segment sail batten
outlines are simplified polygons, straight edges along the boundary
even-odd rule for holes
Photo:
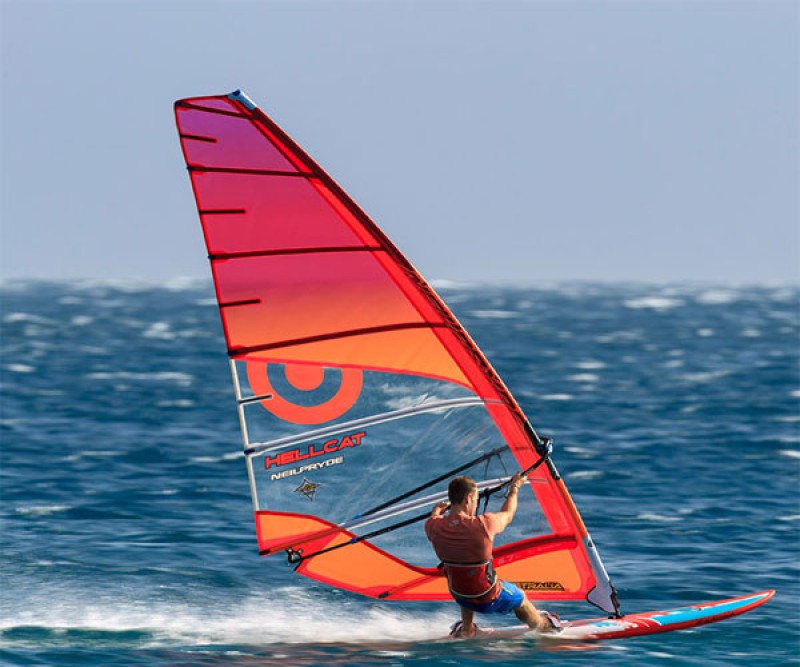
[[[297,572],[346,590],[379,598],[418,600],[449,599],[442,573],[419,562],[432,558],[418,524],[383,525],[396,515],[393,507],[370,519],[376,530],[358,536],[347,498],[359,493],[365,507],[382,507],[393,497],[413,508],[426,508],[444,493],[446,472],[463,468],[482,483],[509,477],[515,470],[531,470],[525,506],[496,551],[503,556],[497,573],[519,583],[535,599],[586,599],[611,613],[616,610],[611,584],[568,491],[549,458],[549,451],[485,356],[435,291],[356,202],[268,116],[237,90],[237,94],[192,98],[175,102],[176,120],[208,251],[225,339],[231,360],[261,553],[304,550]],[[421,472],[441,486],[422,495]],[[496,455],[483,458],[480,453],[496,449]],[[489,508],[503,498],[489,497]]]
[[[478,398],[463,398],[438,401],[426,402],[414,407],[382,413],[361,419],[340,423],[332,427],[305,432],[300,435],[283,438],[269,442],[259,443],[251,443],[245,451],[246,455],[269,453],[316,438],[323,438],[340,432],[367,427],[415,415],[438,412],[446,410],[484,407],[486,402]],[[254,401],[261,400],[260,396],[247,399],[240,399],[240,401]]]
[[[310,337],[278,341],[272,343],[248,347],[230,349],[230,356],[240,356],[247,355],[252,353],[311,344],[318,342],[336,340],[369,335],[379,333],[403,331],[411,329],[433,329],[446,326],[444,324],[432,323],[407,322],[368,328],[329,332]]]
[[[235,259],[243,259],[259,257],[263,257],[287,255],[309,255],[327,253],[380,252],[382,248],[375,246],[357,246],[353,247],[347,246],[331,247],[294,248],[261,250],[253,250],[248,252],[228,253],[217,253],[208,256],[210,261],[225,261]],[[209,213],[216,214],[247,213],[244,209],[239,210],[231,209],[232,210],[204,211],[200,212],[202,216]]]
[[[199,164],[188,164],[187,167],[188,172],[215,174],[232,174],[271,177],[301,178],[308,180],[313,179],[313,174],[300,171],[286,171],[274,169],[262,169],[238,167],[230,167],[210,166]],[[216,139],[202,139],[211,143],[217,143]],[[197,139],[195,136],[190,138]]]

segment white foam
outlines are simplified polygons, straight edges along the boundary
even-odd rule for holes
[[[563,449],[568,452],[576,455],[583,458],[593,458],[597,456],[597,452],[593,450],[581,447],[573,446],[568,446]]]
[[[156,405],[163,408],[190,408],[194,406],[195,402],[191,400],[187,399],[176,399],[178,400],[164,401],[159,401]]]
[[[662,651],[648,651],[647,655],[657,658],[667,659],[670,660],[676,657],[675,655]]]
[[[151,324],[147,330],[143,332],[142,336],[146,338],[167,340],[171,340],[175,338],[176,334],[170,330],[170,326],[169,323],[163,322],[156,322]]]
[[[781,450],[779,453],[780,455],[785,456],[791,458],[795,458],[800,459],[800,451],[796,450]]]
[[[37,505],[35,506],[25,506],[16,508],[16,512],[23,515],[44,516],[69,510],[72,507],[68,505]]]
[[[538,397],[542,400],[553,401],[568,401],[573,400],[574,397],[569,394],[564,393],[560,394],[548,394]]]
[[[471,316],[482,319],[509,319],[517,317],[519,313],[496,309],[485,309],[483,310],[474,310],[470,312]]]
[[[429,640],[442,637],[457,615],[455,608],[442,607],[433,612],[408,611],[389,604],[371,607],[351,605],[346,601],[326,600],[305,590],[267,588],[262,595],[239,601],[215,604],[206,596],[202,600],[176,601],[153,601],[145,596],[133,601],[123,593],[112,596],[83,591],[64,602],[65,595],[49,595],[46,605],[42,600],[28,599],[29,608],[15,611],[0,619],[0,630],[23,626],[38,626],[60,631],[146,632],[152,636],[149,646],[181,644],[200,645],[237,645],[350,643]]]
[[[582,374],[569,375],[567,379],[575,382],[586,383],[595,383],[601,379],[598,375],[590,373],[582,373]]]
[[[731,371],[729,370],[719,370],[713,371],[683,374],[682,379],[688,382],[695,383],[707,383],[715,381],[730,375]]]
[[[719,289],[710,289],[698,295],[696,299],[698,303],[713,305],[718,305],[729,304],[739,300],[740,296],[737,292],[729,290]]]
[[[464,281],[457,281],[446,279],[434,279],[429,281],[432,287],[437,290],[457,289],[465,290],[474,289],[477,285],[477,283]]]
[[[150,381],[163,382],[173,382],[181,386],[187,386],[191,385],[194,379],[191,374],[180,372],[167,372],[139,373],[133,372],[119,371],[117,372],[96,372],[88,374],[88,379],[100,380]]]
[[[567,477],[572,480],[592,480],[597,479],[603,477],[604,473],[602,471],[588,470],[583,471],[577,471],[567,474]]]
[[[602,334],[595,337],[596,342],[604,344],[622,342],[633,342],[641,340],[644,337],[640,331],[630,330],[622,330],[606,334]]]
[[[10,372],[19,373],[32,373],[37,369],[33,366],[25,364],[9,364],[4,367]]]
[[[208,284],[206,279],[202,278],[183,276],[179,276],[169,279],[159,285],[171,291],[187,291],[206,287]]]
[[[244,451],[240,452],[235,452],[226,454],[219,456],[205,456],[191,457],[189,461],[197,463],[216,463],[234,460],[238,459],[244,456]]]
[[[624,303],[625,306],[632,309],[649,309],[661,311],[678,307],[685,304],[682,300],[674,298],[662,296],[647,296],[626,300]]]
[[[4,323],[9,324],[21,322],[36,324],[52,324],[52,321],[40,316],[30,314],[21,312],[8,313],[3,319]]]
[[[592,360],[586,361],[575,363],[575,367],[581,370],[598,370],[606,368],[606,364],[604,362]]]
[[[86,458],[92,458],[113,457],[117,455],[117,452],[110,450],[85,450],[83,451],[77,452],[65,457],[64,461],[74,462]]]
[[[659,514],[657,513],[641,513],[636,516],[637,519],[645,521],[658,522],[680,522],[682,519],[679,517]]]

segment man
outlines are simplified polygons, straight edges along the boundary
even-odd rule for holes
[[[467,476],[453,478],[448,487],[449,503],[445,501],[437,504],[425,525],[426,534],[444,567],[450,592],[461,609],[461,623],[454,626],[451,635],[459,637],[473,637],[478,629],[474,622],[474,612],[506,614],[513,611],[517,617],[531,628],[547,632],[561,629],[558,617],[547,612],[539,612],[515,584],[498,580],[492,567],[492,548],[494,537],[505,529],[512,521],[516,512],[518,491],[528,480],[520,471],[511,478],[509,494],[499,512],[476,515],[479,499],[477,484]]]

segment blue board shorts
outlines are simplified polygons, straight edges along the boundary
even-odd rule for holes
[[[498,598],[489,603],[481,604],[475,604],[468,599],[455,597],[455,601],[461,606],[479,613],[490,614],[508,614],[523,603],[525,599],[524,593],[513,583],[503,581],[501,592]]]

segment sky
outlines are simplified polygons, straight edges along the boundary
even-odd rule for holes
[[[546,1],[229,0],[0,0],[1,55],[0,278],[89,279],[156,282],[209,277],[205,248],[174,124],[172,104],[178,98],[226,93],[240,87],[323,167],[364,209],[428,279],[533,284],[558,281],[696,282],[731,285],[799,283],[800,271],[800,2],[788,1]]]

